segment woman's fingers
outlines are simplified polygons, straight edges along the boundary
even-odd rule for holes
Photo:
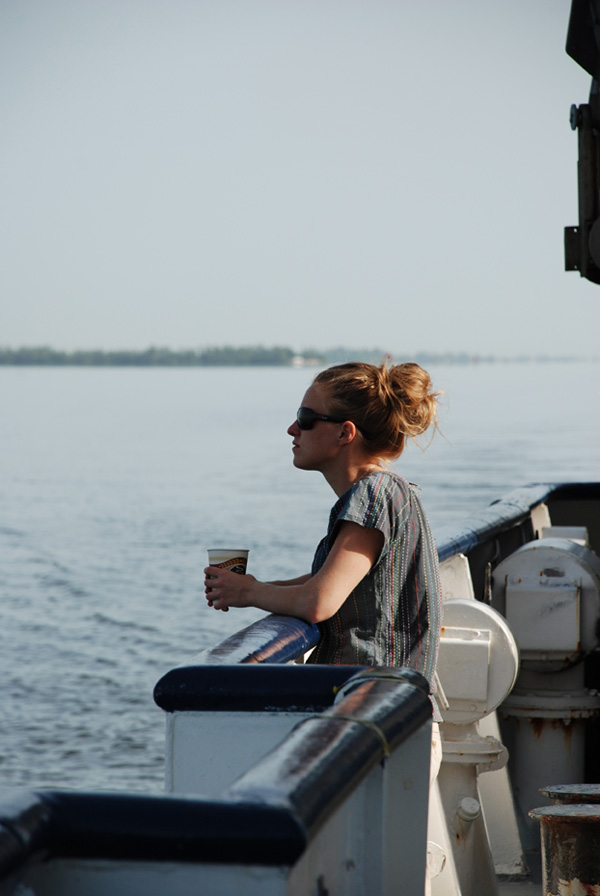
[[[232,571],[210,566],[204,569],[205,578],[204,582],[206,598],[209,606],[228,612],[229,606],[244,606],[242,595],[242,588],[243,580],[247,578]]]
[[[221,581],[224,572],[218,567],[213,567],[209,566],[204,569],[205,579],[205,591],[207,602],[209,607],[226,612],[229,610],[229,606],[219,606],[218,604],[222,597],[219,593]]]

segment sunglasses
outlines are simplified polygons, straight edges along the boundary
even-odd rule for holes
[[[317,413],[307,407],[300,407],[297,412],[296,422],[300,430],[309,430],[313,428],[315,422],[320,421],[339,423],[344,422],[344,419],[337,418],[327,415]]]

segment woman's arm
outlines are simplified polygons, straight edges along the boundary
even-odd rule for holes
[[[265,584],[275,585],[285,587],[292,585],[304,584],[311,577],[310,572],[306,574],[293,579],[285,580],[276,580],[270,581]]]
[[[292,585],[302,584],[309,580],[311,577],[310,573],[292,579],[286,580],[274,580],[263,584],[280,586],[281,587],[286,587]],[[209,589],[207,586],[206,590],[208,603],[210,607],[213,607],[213,601],[208,594]],[[226,612],[229,610],[229,606],[221,606],[216,609],[220,609]]]
[[[314,576],[302,577],[297,582],[284,585],[260,582],[250,575],[240,576],[234,573],[214,567],[207,567],[205,581],[207,600],[217,609],[227,609],[231,607],[256,607],[272,613],[295,616],[311,623],[320,622],[333,616],[342,605],[351,592],[370,570],[378,558],[384,542],[383,534],[379,530],[365,528],[354,522],[343,521],[340,525],[334,544],[323,566]]]

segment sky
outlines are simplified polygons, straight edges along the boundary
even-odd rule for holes
[[[292,348],[377,347],[403,358],[422,351],[598,357],[600,287],[564,270],[563,228],[577,223],[577,135],[569,129],[569,106],[587,102],[591,78],[564,52],[570,0],[428,0],[0,0],[0,346],[48,345],[60,349],[284,345]]]

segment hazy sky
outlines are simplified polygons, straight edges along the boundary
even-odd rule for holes
[[[569,128],[569,105],[587,102],[590,79],[564,52],[570,0],[428,0],[0,0],[0,346],[49,345],[59,348],[199,347],[217,344],[283,344],[291,347],[376,346],[403,356],[422,350],[504,354],[598,354],[600,288],[563,269],[563,227],[577,223],[577,136]]]

